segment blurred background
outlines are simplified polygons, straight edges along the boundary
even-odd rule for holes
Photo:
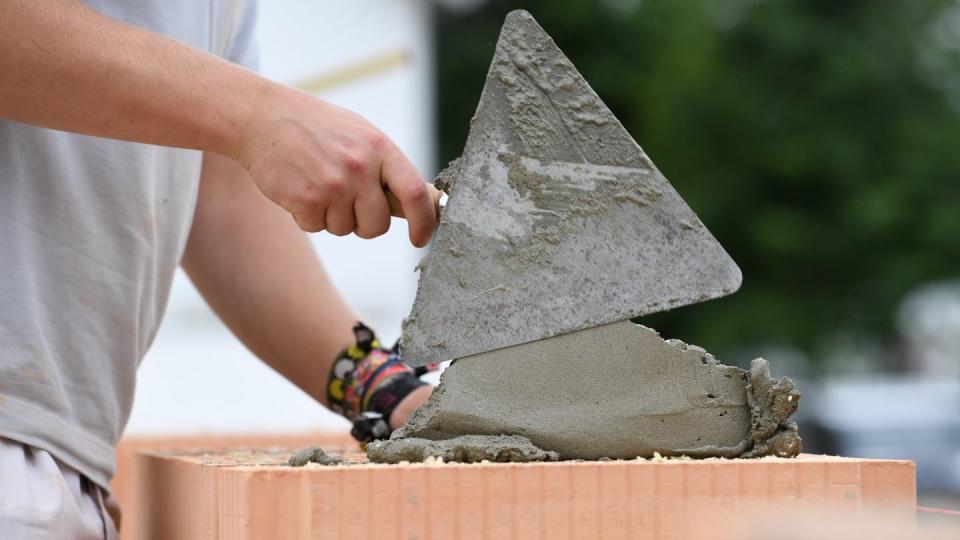
[[[543,0],[522,2],[473,0],[385,0],[304,2],[273,0],[261,3],[259,27],[263,74],[360,112],[394,138],[428,178],[460,153],[505,13],[520,6],[532,12],[744,271],[743,288],[733,296],[642,319],[663,335],[702,345],[727,363],[745,366],[755,355],[769,358],[776,375],[791,375],[804,396],[798,417],[807,451],[867,457],[916,459],[923,499],[957,508],[960,495],[960,0],[724,0]],[[160,336],[143,364],[129,434],[345,429],[347,423],[321,408],[246,352],[208,310],[187,280],[179,275]],[[315,244],[331,275],[363,317],[392,343],[412,302],[417,280],[413,270],[422,253],[408,246],[404,222],[396,221],[390,235],[373,241],[314,235]]]

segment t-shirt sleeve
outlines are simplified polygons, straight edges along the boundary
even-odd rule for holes
[[[258,0],[241,0],[243,4],[241,14],[234,33],[233,38],[227,51],[226,58],[230,61],[255,71],[259,70],[259,43],[255,32],[256,28],[258,5]]]

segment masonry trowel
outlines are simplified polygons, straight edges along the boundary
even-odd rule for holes
[[[405,361],[416,366],[447,359],[462,359],[497,349],[538,341],[730,294],[738,289],[742,278],[738,267],[532,16],[523,10],[507,15],[462,156],[441,173],[435,184],[449,194],[430,252],[420,264],[421,274],[415,304],[404,324],[401,348]]]

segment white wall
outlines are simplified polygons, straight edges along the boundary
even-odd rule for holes
[[[319,96],[363,114],[393,138],[428,179],[434,175],[433,89],[430,8],[426,0],[384,0],[299,2],[291,0],[262,0],[258,31],[262,50],[261,72],[274,79],[291,85],[332,73],[349,73],[351,68],[372,59],[406,57],[406,62],[386,66],[321,92]],[[208,309],[184,275],[178,273],[164,324],[140,371],[136,398],[127,433],[286,431],[347,428],[347,422],[330,413],[258,361],[240,345]],[[398,337],[401,322],[412,304],[416,283],[415,266],[421,255],[408,244],[405,221],[395,220],[388,235],[368,242],[353,237],[337,238],[320,232],[312,240],[337,286],[360,313],[390,343]]]

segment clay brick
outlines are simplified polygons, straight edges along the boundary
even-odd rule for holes
[[[353,446],[353,441],[348,434],[340,432],[309,432],[303,433],[251,434],[204,434],[182,435],[143,435],[126,436],[120,440],[116,451],[117,461],[117,471],[111,483],[113,494],[119,503],[122,515],[121,524],[121,537],[125,540],[134,539],[133,532],[139,528],[137,524],[139,517],[133,507],[135,479],[134,470],[134,456],[138,453],[148,451],[166,451],[196,449],[265,448],[277,447],[286,448],[300,448],[318,444],[347,448]]]
[[[137,487],[134,507],[139,516],[136,538],[225,539],[295,538],[351,539],[362,538],[577,538],[689,539],[745,537],[742,528],[762,514],[800,526],[816,522],[827,512],[838,513],[846,523],[871,514],[900,517],[900,526],[912,527],[915,508],[915,470],[913,462],[806,456],[795,459],[572,462],[524,464],[354,465],[349,466],[290,468],[283,464],[290,452],[146,453],[136,457]],[[347,453],[348,460],[363,460],[362,454]]]

